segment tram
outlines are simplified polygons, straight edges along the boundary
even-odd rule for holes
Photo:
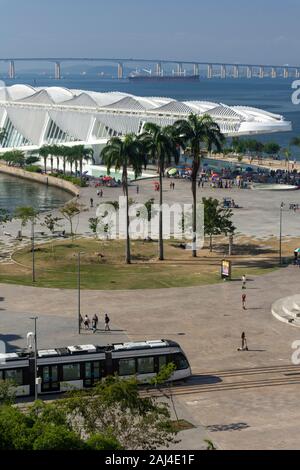
[[[86,345],[79,345],[37,351],[37,377],[38,391],[39,395],[68,391],[72,389],[83,389],[91,387],[98,381],[108,376],[117,374],[121,378],[136,376],[139,381],[145,382],[155,376],[161,368],[169,363],[174,363],[176,368],[169,380],[173,381],[185,379],[191,376],[191,369],[187,357],[178,343],[170,340],[158,340],[138,342],[131,342],[114,344],[104,347],[90,344]],[[0,380],[11,380],[16,385],[16,396],[33,396],[35,392],[35,355],[32,351],[22,350],[12,353],[0,354]]]

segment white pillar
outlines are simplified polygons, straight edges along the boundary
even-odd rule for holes
[[[56,62],[55,65],[55,78],[56,80],[60,80],[61,78],[61,66],[60,62]]]
[[[239,77],[239,67],[236,65],[234,65],[233,70],[233,77],[236,79],[240,78]]]
[[[251,79],[253,74],[253,71],[251,66],[247,66],[247,72],[246,72],[248,80],[249,79]]]
[[[162,66],[160,62],[159,61],[156,65],[156,74],[157,76],[161,76],[162,74]]]
[[[118,79],[123,79],[124,73],[123,69],[123,65],[122,63],[118,63],[118,67],[117,72]]]
[[[260,78],[264,78],[264,67],[262,66],[260,66],[259,71],[259,76]]]
[[[226,73],[227,73],[226,69],[226,65],[221,65],[221,77],[222,79],[226,79]]]
[[[199,64],[196,64],[195,62],[194,66],[193,71],[194,69],[194,74],[195,76],[199,76],[200,75],[199,70]]]
[[[210,79],[213,77],[213,69],[212,64],[208,64],[207,73],[207,78]]]
[[[15,64],[13,60],[12,59],[9,63],[9,78],[11,79],[15,79]]]

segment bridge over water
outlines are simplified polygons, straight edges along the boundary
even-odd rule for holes
[[[222,79],[229,77],[237,78],[244,77],[250,79],[254,77],[264,78],[267,77],[275,78],[280,77],[287,78],[291,77],[300,78],[300,65],[288,65],[260,64],[238,63],[211,62],[164,59],[128,58],[111,58],[67,57],[17,58],[0,58],[0,62],[4,62],[8,63],[8,75],[10,79],[16,79],[16,63],[27,62],[37,63],[44,62],[49,62],[54,64],[55,79],[62,79],[62,63],[83,63],[116,64],[116,77],[121,80],[125,78],[124,70],[124,66],[129,65],[136,66],[149,64],[153,69],[153,76],[164,76],[164,68],[171,65],[175,66],[174,74],[180,76],[186,75],[186,71],[184,67],[188,67],[192,75],[200,76],[200,70],[209,80],[216,76]]]

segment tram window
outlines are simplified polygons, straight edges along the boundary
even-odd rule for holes
[[[139,358],[137,359],[138,369],[138,373],[141,374],[150,373],[154,373],[154,357],[145,357],[143,358]]]
[[[94,362],[94,368],[93,375],[94,379],[99,379],[101,377],[100,370],[100,363],[98,362]]]
[[[119,362],[119,374],[120,376],[125,375],[133,375],[137,372],[136,371],[135,359],[120,359]]]
[[[63,365],[63,380],[66,381],[79,380],[80,378],[80,365],[78,364],[65,364],[67,365]]]
[[[22,385],[23,383],[23,373],[22,369],[13,369],[11,370],[5,370],[5,374],[4,375],[6,380],[10,380],[14,382],[14,383],[18,385]]]
[[[178,370],[186,369],[190,366],[189,365],[186,358],[185,357],[182,353],[178,353],[174,355],[174,361],[176,366]]]
[[[165,356],[159,356],[158,360],[159,362],[159,372],[165,365],[166,367],[167,361],[167,357]]]

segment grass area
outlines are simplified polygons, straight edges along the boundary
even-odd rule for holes
[[[180,249],[175,242],[167,241],[165,245],[165,261],[161,262],[157,261],[157,242],[146,243],[142,241],[132,241],[132,265],[124,265],[124,241],[100,241],[90,238],[84,239],[58,241],[37,246],[35,251],[36,269],[36,287],[77,288],[77,253],[82,251],[81,260],[81,288],[86,289],[117,290],[180,287],[194,286],[222,282],[220,278],[220,261],[223,257],[223,253],[217,252],[211,253],[206,249],[201,250],[197,259],[192,258],[190,251]],[[27,285],[33,285],[31,278],[32,256],[29,246],[14,253],[13,258],[14,264],[0,264],[0,282]],[[240,279],[245,271],[248,276],[264,274],[271,271],[275,268],[273,259],[268,260],[261,254],[256,254],[255,258],[246,254],[242,251],[242,255],[236,255],[232,257],[233,265],[233,278]]]

